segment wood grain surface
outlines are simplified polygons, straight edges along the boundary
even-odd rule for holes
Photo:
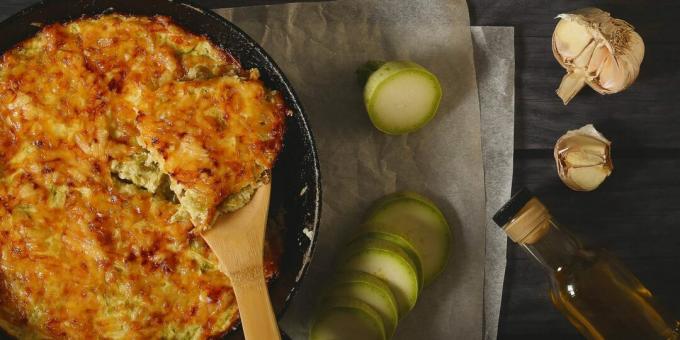
[[[680,0],[637,1],[631,0],[590,1],[574,0],[469,0],[471,25],[514,26],[516,34],[516,141],[514,188],[528,186],[549,206],[556,218],[594,246],[602,246],[619,256],[674,315],[680,315],[680,296],[675,289],[680,283],[680,227],[680,117],[680,93],[680,38],[676,25],[680,20]],[[564,72],[552,56],[550,40],[557,14],[586,6],[600,7],[633,24],[645,40],[646,54],[638,81],[628,90],[620,94],[601,97],[586,87],[568,106],[564,107],[554,93]],[[508,252],[508,263],[500,325],[499,339],[577,339],[581,338],[565,319],[553,309],[547,297],[547,282],[544,273],[518,247],[510,245]],[[592,122],[613,142],[614,174],[594,193],[578,193],[570,191],[557,178],[552,155],[553,143],[567,130],[577,128]],[[196,2],[213,8],[287,2],[283,0],[204,0]],[[0,4],[0,20],[35,1],[27,0],[3,0]]]
[[[508,25],[516,27],[516,124],[514,189],[525,186],[533,190],[550,208],[557,220],[574,231],[593,246],[606,248],[622,259],[673,315],[680,316],[680,296],[675,289],[680,283],[680,275],[675,269],[680,263],[680,180],[677,169],[680,164],[680,120],[676,116],[680,111],[680,97],[674,93],[680,84],[680,37],[674,27],[680,16],[680,1],[579,1],[531,0],[517,1],[471,0],[470,4],[472,25]],[[556,22],[553,18],[559,13],[587,6],[595,6],[611,12],[634,25],[646,42],[646,54],[638,81],[628,90],[617,95],[601,96],[586,87],[566,108],[553,93],[564,74],[551,52],[551,36]],[[547,296],[547,278],[543,271],[516,246],[510,245],[508,252],[508,261],[499,329],[499,339],[581,339],[578,333],[551,305]],[[557,177],[552,152],[553,143],[567,130],[576,128],[592,122],[613,142],[614,173],[601,188],[591,193],[575,193],[566,188]]]

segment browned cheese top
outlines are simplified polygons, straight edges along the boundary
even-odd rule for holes
[[[131,17],[108,15],[44,27],[38,34],[3,55],[0,65],[0,328],[20,338],[200,339],[218,335],[232,327],[238,316],[230,281],[217,269],[217,261],[177,203],[164,190],[146,190],[135,179],[117,176],[111,168],[146,154],[150,155],[143,167],[167,173],[172,190],[193,191],[209,221],[222,200],[257,182],[271,167],[281,146],[286,109],[279,94],[266,90],[255,71],[242,70],[237,61],[203,37],[190,34],[163,17]],[[265,251],[267,277],[275,275],[279,253],[272,240]]]

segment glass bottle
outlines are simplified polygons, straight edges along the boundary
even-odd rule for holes
[[[588,339],[643,339],[647,340],[664,339],[680,339],[680,323],[671,318],[660,309],[654,300],[651,292],[641,284],[635,276],[607,251],[586,248],[572,235],[566,229],[560,228],[545,206],[525,188],[514,196],[494,217],[494,221],[501,226],[509,237],[540,263],[550,278],[550,298],[557,309]]]

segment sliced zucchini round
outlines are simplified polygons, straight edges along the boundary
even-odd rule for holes
[[[343,297],[341,298],[331,298],[324,301],[322,308],[312,326],[310,333],[310,340],[385,340],[386,336],[384,327],[381,316],[371,307],[367,304],[357,299],[349,297]]]
[[[425,286],[429,285],[444,268],[449,258],[451,238],[450,228],[444,216],[432,201],[416,193],[410,192],[400,192],[385,197],[377,201],[370,210],[366,218],[365,229],[369,231],[377,231],[396,235],[408,241],[414,248],[421,262]]]
[[[415,63],[407,61],[390,61],[381,64],[368,78],[364,90],[364,101],[370,119],[377,129],[389,134],[402,134],[418,130],[430,121],[436,114],[442,95],[441,86],[436,76],[423,67]]]
[[[395,330],[398,320],[398,311],[396,299],[388,285],[383,281],[367,273],[356,271],[347,271],[339,273],[334,284],[329,290],[326,295],[332,298],[340,298],[345,297],[354,298],[364,302],[373,308],[381,316],[387,337],[391,337]]]
[[[415,306],[420,289],[418,273],[416,266],[405,251],[400,247],[388,241],[377,238],[360,238],[353,241],[348,247],[341,261],[341,268],[345,270],[355,270],[370,274],[382,280],[389,286],[397,301],[399,316],[402,317]]]
[[[362,228],[363,230],[357,238],[378,238],[393,243],[401,248],[411,260],[414,264],[418,273],[419,283],[419,287],[421,291],[424,286],[424,279],[422,267],[422,262],[414,246],[406,239],[399,235],[378,230],[372,230],[369,228]]]

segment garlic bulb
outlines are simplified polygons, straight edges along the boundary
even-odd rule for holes
[[[562,99],[565,105],[587,84],[601,94],[611,94],[619,92],[630,86],[638,76],[640,65],[644,56],[644,44],[642,38],[635,32],[633,27],[623,20],[612,18],[609,13],[596,8],[585,8],[569,13],[558,15],[559,21],[553,34],[552,47],[555,58],[567,71],[557,91],[558,96]]]
[[[554,155],[557,165],[558,174],[561,180],[570,188],[577,191],[591,191],[596,189],[611,173],[613,169],[611,157],[611,142],[596,130],[591,123],[577,130],[573,130],[568,132],[557,141],[554,151]]]

